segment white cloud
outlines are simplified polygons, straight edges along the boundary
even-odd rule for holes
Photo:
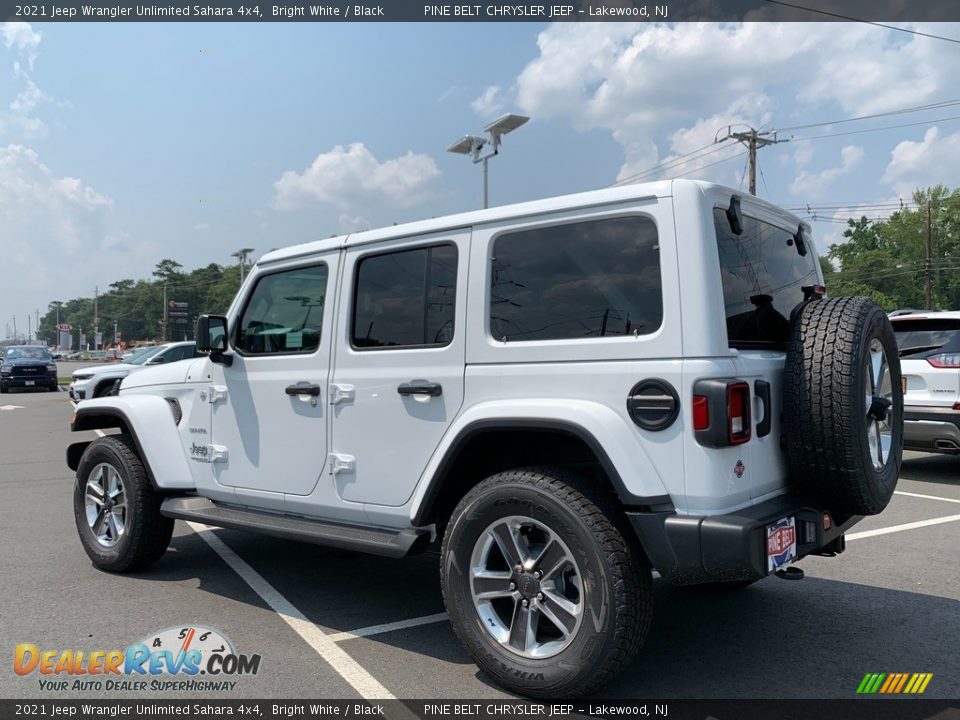
[[[193,229],[199,232],[205,231],[210,228],[210,224],[205,222],[201,222],[203,223],[198,223],[193,226]]]
[[[900,197],[911,198],[916,188],[928,186],[936,182],[955,187],[960,185],[960,131],[944,137],[938,127],[932,127],[926,131],[922,141],[902,141],[893,149],[890,161],[881,180],[891,185]]]
[[[79,257],[92,257],[93,253],[106,247],[105,221],[113,201],[78,178],[58,176],[40,160],[36,152],[21,145],[0,147],[0,225],[4,230],[4,291],[10,297],[29,296],[38,287],[64,287],[69,284]]]
[[[33,30],[32,26],[26,22],[5,22],[0,24],[0,35],[6,48],[14,48],[16,52],[26,58],[31,69],[39,53],[39,46],[42,39],[42,33]]]
[[[842,148],[840,165],[817,172],[802,171],[796,177],[789,187],[791,194],[809,199],[818,199],[827,194],[832,184],[838,179],[853,172],[860,164],[864,156],[864,149],[859,146],[849,145]]]
[[[491,119],[503,110],[503,95],[500,86],[493,85],[486,88],[482,95],[478,97],[471,102],[471,106],[474,111],[481,116],[487,119]]]
[[[286,210],[317,202],[335,206],[350,218],[350,214],[371,206],[407,207],[423,202],[434,195],[433,181],[441,175],[431,155],[409,153],[380,163],[362,142],[345,147],[338,145],[328,152],[319,154],[303,172],[287,171],[274,183],[275,193],[273,204],[275,209]]]
[[[44,135],[47,125],[33,113],[41,104],[49,102],[53,99],[40,89],[23,67],[21,59],[13,61],[13,77],[22,83],[23,87],[9,104],[10,113],[0,114],[0,130],[7,128],[15,130],[26,139]],[[40,33],[33,30],[29,23],[15,22],[13,23],[0,23],[0,35],[6,48],[13,48],[18,58],[25,59],[31,72],[38,54],[42,37]]]
[[[608,130],[624,150],[625,160],[618,174],[622,178],[706,144],[723,125],[737,121],[759,127],[774,120],[781,125],[807,121],[821,110],[829,117],[877,112],[942,98],[960,71],[960,56],[944,56],[941,45],[922,38],[903,39],[901,35],[861,24],[793,23],[700,24],[560,23],[548,27],[538,35],[538,55],[519,73],[516,83],[517,101],[522,111],[540,119],[567,118],[578,130]],[[729,164],[705,171],[703,166],[725,156],[721,151],[697,165],[672,168],[663,174],[726,175]],[[799,158],[810,163],[809,151],[802,151]]]

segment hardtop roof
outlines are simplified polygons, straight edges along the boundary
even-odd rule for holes
[[[800,222],[799,218],[760,198],[745,196],[743,191],[718,184],[695,180],[676,179],[649,183],[632,184],[554,197],[443,216],[325,238],[271,251],[260,258],[257,265],[281,261],[291,258],[390,239],[429,234],[499,222],[510,219],[599,205],[623,203],[637,200],[668,197],[674,194],[675,183],[693,184],[705,195],[721,192],[738,194],[749,199],[752,204],[762,205],[781,215],[786,214]]]

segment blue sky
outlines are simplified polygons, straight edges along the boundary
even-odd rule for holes
[[[336,233],[471,209],[480,203],[480,169],[443,149],[507,110],[527,114],[534,120],[506,139],[503,155],[490,163],[492,205],[597,188],[671,162],[645,179],[688,175],[740,186],[745,159],[734,144],[675,163],[673,159],[707,146],[726,124],[741,122],[770,129],[883,112],[959,98],[960,46],[863,24],[656,25],[607,23],[548,25],[525,23],[471,24],[4,24],[0,29],[0,331],[16,313],[18,329],[26,328],[26,314],[124,278],[146,278],[157,261],[168,256],[191,268],[211,262],[231,263],[230,252],[245,246],[264,251]],[[759,194],[785,205],[829,205],[904,199],[919,185],[960,183],[960,120],[822,139],[822,135],[952,117],[960,108],[950,108],[787,132],[782,137],[817,137],[761,150]],[[838,240],[842,225],[823,221],[815,226],[821,247]],[[960,36],[960,26],[910,26],[948,36]],[[845,210],[828,209],[817,217],[844,216]]]

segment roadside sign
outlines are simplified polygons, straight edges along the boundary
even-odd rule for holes
[[[57,325],[57,329],[61,332],[71,332],[73,328],[70,324],[66,323],[62,323]]]

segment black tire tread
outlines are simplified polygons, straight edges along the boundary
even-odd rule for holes
[[[609,492],[578,473],[563,467],[532,467],[497,473],[474,486],[461,500],[451,516],[456,518],[477,495],[499,486],[520,484],[535,488],[551,496],[572,510],[582,521],[596,540],[608,569],[614,578],[615,596],[612,606],[616,619],[612,649],[590,675],[574,686],[564,688],[564,694],[570,696],[587,695],[608,683],[637,653],[643,644],[651,623],[653,610],[652,584],[649,565],[628,542],[626,522],[619,507]],[[517,687],[527,695],[548,697],[556,694],[548,691],[541,693],[526,687]],[[445,533],[440,557],[447,557],[449,533]],[[454,623],[455,632],[462,645],[467,646]],[[447,600],[446,584],[442,582],[445,604]]]
[[[124,467],[124,481],[129,485],[126,492],[128,513],[132,511],[134,520],[127,529],[127,543],[120,555],[113,561],[106,563],[94,556],[90,558],[100,568],[111,572],[122,573],[140,570],[156,562],[165,552],[172,536],[174,520],[160,514],[160,506],[164,497],[152,486],[132,437],[128,434],[106,435],[90,444],[84,455],[99,448],[107,448],[120,457]],[[78,471],[78,483],[85,483],[84,463],[82,459]],[[85,518],[77,517],[77,523],[86,522]],[[82,533],[84,528],[78,528]]]
[[[809,302],[799,310],[790,339],[785,369],[783,394],[785,447],[791,471],[798,486],[834,503],[838,509],[860,514],[874,514],[881,511],[889,499],[877,497],[872,467],[865,467],[863,460],[863,423],[856,419],[862,414],[863,388],[856,388],[862,344],[870,340],[865,337],[867,326],[881,309],[866,297],[839,297]],[[895,352],[891,358],[888,353],[889,371],[895,373],[896,393],[899,393],[899,359]],[[899,469],[899,451],[895,448],[897,469]]]

